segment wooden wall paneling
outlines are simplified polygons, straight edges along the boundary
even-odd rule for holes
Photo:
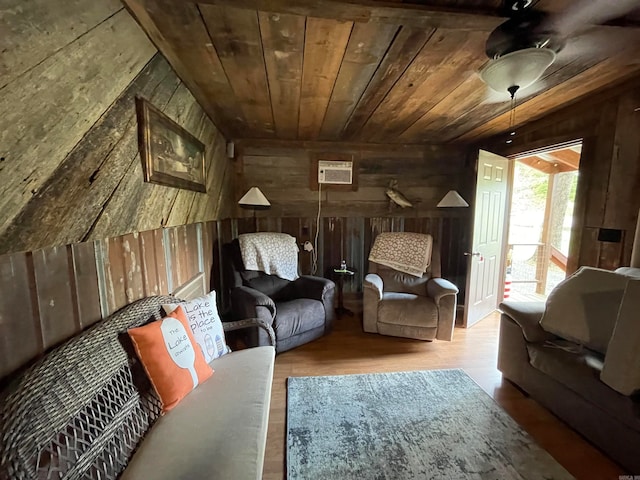
[[[193,97],[185,104],[187,113],[183,116],[176,118],[177,122],[186,126],[186,129],[196,138],[207,141],[215,128],[206,113]],[[194,208],[194,203],[204,198],[211,201],[205,193],[180,188],[177,193],[176,198],[172,205],[165,226],[183,225],[191,222],[187,222],[192,208]],[[205,156],[204,160],[205,170],[205,189],[209,175],[214,174],[210,169],[212,150],[210,145],[205,144]]]
[[[640,105],[640,89],[621,95],[619,100],[614,139],[614,149],[611,164],[608,186],[607,206],[604,217],[603,228],[615,228],[624,230],[626,242],[623,246],[622,259],[623,265],[630,265],[633,241],[638,212],[640,208],[640,171],[640,138],[638,134],[640,130],[640,112],[635,111]]]
[[[75,290],[74,300],[77,306],[78,318],[81,330],[97,322],[102,318],[100,306],[100,294],[98,284],[98,277],[96,263],[96,254],[94,242],[84,242],[70,245],[70,250],[72,255],[74,284]]]
[[[155,53],[155,49],[148,41],[124,9],[64,48],[58,51],[6,86],[0,99],[0,111],[5,112],[0,118],[0,141],[3,145],[3,168],[0,172],[0,224],[4,229],[9,223],[41,188],[66,156]],[[79,76],[78,71],[88,72]],[[114,76],[114,70],[121,73]]]
[[[353,27],[322,125],[320,138],[335,139],[339,137],[362,95],[367,87],[395,36],[399,27],[395,25],[368,23],[356,23]]]
[[[157,263],[156,240],[155,231],[145,231],[139,233],[139,239],[141,258],[140,258],[142,277],[144,296],[160,295],[160,289],[159,273]],[[162,262],[164,265],[164,253],[162,256]]]
[[[0,377],[4,377],[13,372],[34,358],[43,351],[43,340],[39,318],[37,298],[31,288],[33,269],[33,263],[29,253],[17,253],[0,256],[0,280],[2,287],[2,294],[0,298],[0,357]]]
[[[168,253],[171,259],[171,271],[169,272],[171,277],[171,291],[172,291],[184,284],[190,278],[188,270],[189,266],[189,261],[188,257],[189,253],[186,237],[186,229],[184,225],[175,227],[167,228],[167,236],[169,240],[169,248]]]
[[[455,31],[439,29],[434,33],[373,114],[362,130],[361,138],[371,140],[382,138],[391,142],[397,142],[400,135],[413,123],[461,84],[469,73],[460,74],[460,70],[475,71],[487,60],[484,51],[486,34],[481,32],[473,32]]]
[[[617,117],[617,102],[608,102],[602,110],[599,124],[595,157],[587,156],[587,161],[590,160],[594,163],[586,168],[590,169],[591,175],[585,179],[588,183],[586,216],[584,222],[584,226],[595,227],[602,226],[604,219],[607,202],[607,193],[611,168],[611,161],[614,155],[615,141],[615,121]]]
[[[73,300],[73,288],[71,277],[73,270],[73,266],[69,264],[69,258],[67,247],[54,247],[33,252],[33,270],[35,286],[34,294],[37,298],[39,318],[42,328],[43,347],[45,350],[57,344],[70,336],[81,328],[81,324],[77,315],[77,308]]]
[[[304,16],[258,12],[260,31],[264,52],[264,59],[269,85],[270,100],[273,108],[273,115],[276,133],[278,138],[293,139],[297,138],[298,128],[305,30],[306,19]]]
[[[215,249],[214,262],[215,271],[217,271],[219,278],[219,284],[221,287],[221,292],[220,299],[223,309],[229,307],[228,289],[224,282],[222,251],[222,246],[237,237],[237,224],[234,220],[228,219],[227,219],[216,222],[217,232],[217,248]]]
[[[306,114],[299,116],[298,137],[317,139],[319,135],[323,121],[351,32],[353,22],[348,22],[309,17],[307,19],[304,52],[304,58],[300,99],[300,109]]]
[[[153,238],[156,261],[159,294],[164,295],[170,293],[169,283],[170,273],[170,264],[167,264],[167,257],[168,245],[165,233],[165,229],[157,229],[153,231]]]
[[[252,233],[256,232],[257,216],[254,222],[254,216],[250,217],[238,218],[237,220],[238,230],[238,234]]]
[[[264,216],[266,217],[256,217],[257,223],[257,232],[281,232],[281,227],[280,218],[278,217]]]
[[[435,31],[433,28],[419,29],[413,29],[403,25],[396,35],[389,49],[380,64],[348,120],[344,130],[344,138],[352,139],[357,138],[360,130],[383,100]]]
[[[218,268],[214,263],[215,253],[215,249],[217,246],[217,233],[216,222],[212,221],[202,223],[202,252],[204,268],[204,272],[206,276],[206,285],[208,285],[210,290],[215,290],[220,293],[219,273]]]
[[[341,218],[331,217],[326,217],[322,219],[323,243],[323,247],[322,251],[323,255],[322,268],[318,270],[319,274],[328,278],[332,278],[333,271],[333,267],[339,266],[341,261],[341,245],[340,247],[342,224]]]
[[[139,234],[136,232],[120,237],[124,257],[125,281],[125,288],[128,304],[145,296],[145,288],[142,269],[142,259],[143,255],[140,249]]]
[[[202,4],[199,9],[218,57],[226,75],[230,80],[230,85],[235,94],[245,118],[254,137],[272,137],[275,131],[260,30],[257,11],[246,10],[230,7],[222,7]]]
[[[316,219],[307,217],[298,218],[300,227],[300,239],[306,241],[310,241],[314,247],[314,251],[316,249],[315,242],[315,223]],[[313,262],[313,252],[306,254],[307,259],[301,265],[303,274],[311,274],[312,270]]]
[[[345,229],[345,257],[348,267],[356,268],[357,272],[351,281],[345,283],[345,292],[362,292],[364,275],[366,275],[368,267],[368,258],[369,252],[364,250],[364,231],[365,219],[362,217],[355,218],[351,217],[343,218]]]
[[[106,204],[88,237],[95,240],[134,231],[142,231],[155,229],[168,224],[170,212],[179,192],[179,189],[162,185],[151,184],[143,181],[142,163],[138,154],[136,158],[130,165],[126,173]],[[193,110],[194,99],[184,84],[179,84],[168,101],[163,112],[170,118],[182,125],[189,131],[191,126],[182,122]]]
[[[199,224],[189,224],[185,226],[186,232],[186,237],[188,253],[188,274],[190,279],[202,272],[203,265],[202,238],[202,232]]]
[[[206,194],[196,194],[186,217],[183,217],[182,223],[195,223],[215,220],[218,216],[218,210],[227,208],[229,203],[233,201],[223,189],[224,183],[233,183],[228,180],[232,166],[231,160],[226,157],[226,141],[211,121],[206,121],[205,128],[200,139],[206,143],[205,161],[206,173]]]
[[[588,136],[583,139],[582,144],[579,175],[576,189],[568,255],[566,271],[567,275],[574,273],[581,264],[581,257],[583,233],[583,228],[585,224],[586,214],[589,192],[589,180],[592,176],[592,172],[596,170],[597,137],[593,136]]]
[[[88,131],[82,141],[77,144],[43,186],[29,201],[12,223],[0,236],[0,251],[9,251],[13,249],[31,250],[48,245],[62,245],[82,241],[86,236],[131,163],[137,159],[137,141],[134,98],[137,93],[150,96],[163,107],[162,98],[168,99],[179,82],[161,56],[157,55],[143,70],[115,102]],[[116,230],[111,236],[124,233]]]
[[[0,71],[0,89],[21,76],[32,68],[75,41],[122,9],[122,5],[116,0],[108,0],[101,2],[94,2],[90,0],[73,0],[65,2],[52,2],[48,0],[37,0],[26,3],[16,1],[3,4],[4,15],[2,24],[3,32],[3,49],[2,53],[3,67]]]
[[[123,245],[119,236],[96,242],[100,244],[100,249],[102,256],[101,260],[104,271],[104,276],[105,280],[104,291],[101,291],[101,296],[104,296],[104,300],[107,308],[105,314],[109,315],[127,304],[127,298],[125,284],[125,277],[124,254]]]
[[[122,0],[140,25],[162,52],[179,76],[187,85],[209,116],[227,137],[232,137],[240,132],[246,131],[247,126],[236,98],[209,36],[197,6],[192,3],[167,0]],[[228,118],[222,113],[229,111],[236,113]]]

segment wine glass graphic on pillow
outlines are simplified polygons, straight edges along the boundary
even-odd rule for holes
[[[161,330],[169,355],[177,366],[184,369],[188,369],[193,381],[193,389],[198,385],[198,377],[195,368],[195,361],[196,357],[194,348],[190,341],[186,330],[180,321],[171,317],[166,317],[161,324]]]

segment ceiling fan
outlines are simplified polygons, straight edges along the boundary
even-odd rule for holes
[[[640,0],[578,0],[563,11],[551,14],[535,8],[540,0],[505,0],[503,4],[504,14],[509,18],[494,30],[489,36],[486,43],[486,53],[490,60],[480,71],[480,76],[491,89],[504,94],[508,92],[513,100],[518,90],[528,87],[538,81],[548,67],[556,60],[557,54],[572,42],[572,36],[584,29],[618,18],[640,7]],[[598,48],[594,43],[593,48]]]

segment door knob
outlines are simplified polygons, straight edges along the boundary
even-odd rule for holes
[[[479,252],[474,252],[472,253],[468,252],[464,252],[464,256],[481,256],[481,253]]]

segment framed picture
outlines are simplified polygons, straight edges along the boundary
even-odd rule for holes
[[[138,123],[139,143],[145,181],[168,186],[206,192],[205,159],[205,146],[196,138],[144,99],[137,97],[136,106]]]

